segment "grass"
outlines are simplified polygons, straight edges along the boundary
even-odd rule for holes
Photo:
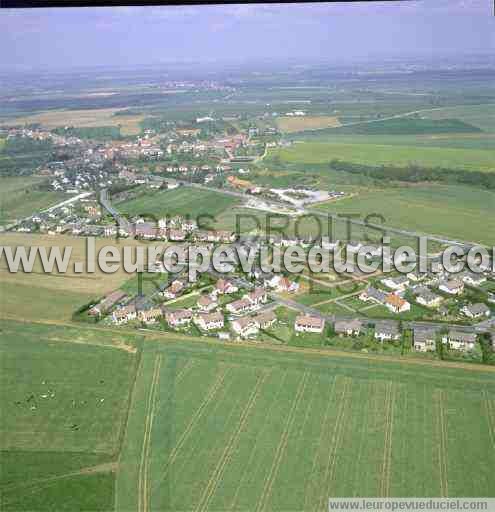
[[[283,116],[276,119],[276,123],[279,130],[284,133],[290,133],[308,130],[317,130],[332,127],[337,127],[341,125],[337,117],[333,116],[314,116],[292,117]]]
[[[169,215],[188,215],[195,219],[201,215],[210,215],[214,217],[225,211],[227,211],[239,201],[234,198],[224,194],[215,192],[193,189],[189,187],[181,187],[181,188],[169,191],[161,191],[153,193],[149,193],[127,201],[118,204],[118,209],[123,213],[130,215],[140,215],[151,214],[159,217]],[[203,219],[203,224],[209,219]]]
[[[491,245],[495,244],[495,226],[488,221],[495,207],[495,193],[463,186],[429,184],[394,188],[364,190],[352,197],[334,202],[323,203],[318,206],[320,209],[334,213],[358,213],[363,216],[379,213],[385,218],[385,225],[426,233],[446,236],[456,239],[467,240]]]
[[[1,504],[2,510],[109,510],[113,507],[116,458],[119,453],[127,411],[130,388],[135,370],[136,351],[134,336],[60,326],[23,323],[1,320],[0,354],[2,362],[0,377],[0,455],[2,462],[0,466]]]
[[[450,148],[404,146],[388,144],[374,145],[366,144],[306,142],[297,144],[291,147],[282,149],[271,149],[267,155],[271,158],[277,158],[284,162],[293,163],[320,164],[330,162],[335,159],[356,163],[370,165],[391,164],[401,166],[415,164],[426,167],[439,167],[480,171],[494,171],[493,151]]]
[[[33,177],[0,177],[0,223],[7,224],[15,220],[24,218],[42,209],[46,208],[66,199],[68,195],[61,192],[48,191],[36,189],[36,185],[40,184],[45,179]]]
[[[370,365],[366,360],[263,352],[252,349],[170,342],[166,344],[150,342],[146,344],[138,377],[116,485],[116,506],[118,510],[135,510],[140,508],[183,510],[203,509],[222,510],[289,510],[324,509],[329,496],[493,496],[495,453],[490,449],[493,432],[494,383],[492,374],[425,367],[419,373],[406,364],[378,363]],[[472,436],[472,417],[477,418],[476,437]]]

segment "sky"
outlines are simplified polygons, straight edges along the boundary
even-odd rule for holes
[[[495,53],[495,20],[492,0],[413,0],[409,1],[299,4],[261,4],[195,6],[39,9],[0,9],[0,71],[21,70],[62,70],[80,67],[107,66],[129,67],[153,65],[170,62],[240,63],[262,60],[281,61],[288,59],[304,62],[343,62],[366,59],[455,56]]]

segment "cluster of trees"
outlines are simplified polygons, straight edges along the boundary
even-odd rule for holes
[[[332,170],[367,176],[368,178],[394,181],[417,182],[429,181],[464,184],[476,186],[495,190],[495,173],[453,169],[438,167],[431,168],[418,166],[413,164],[403,167],[388,165],[373,166],[355,163],[334,159],[329,164]]]
[[[50,160],[53,148],[51,141],[41,141],[35,140],[25,137],[14,137],[16,138],[7,139],[1,151],[0,158],[0,176],[9,176],[28,175],[32,174],[37,167],[44,165]]]

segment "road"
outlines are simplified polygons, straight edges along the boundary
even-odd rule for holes
[[[100,203],[107,211],[116,221],[119,227],[126,229],[131,225],[126,218],[122,216],[110,202],[108,198],[108,193],[107,189],[101,189],[99,196]]]

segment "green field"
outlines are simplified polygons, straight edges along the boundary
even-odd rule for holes
[[[116,510],[325,510],[328,496],[493,496],[495,487],[493,438],[495,426],[494,378],[492,374],[454,369],[422,368],[420,373],[412,366],[349,358],[333,358],[207,345],[147,342],[139,371],[116,486]]]
[[[420,115],[424,117],[431,119],[439,120],[455,118],[479,128],[487,132],[495,133],[495,103],[485,103],[487,104],[473,105],[462,105],[449,107],[445,107],[441,109],[424,112]]]
[[[306,164],[317,164],[328,163],[336,159],[359,164],[374,165],[387,164],[401,166],[412,164],[427,167],[439,167],[480,171],[491,171],[495,170],[493,151],[488,150],[428,147],[419,147],[412,145],[374,144],[303,142],[295,144],[289,148],[270,150],[268,154],[269,159],[277,159],[282,162]]]
[[[189,215],[194,218],[200,215],[208,215],[215,216],[229,209],[238,202],[235,198],[219,193],[195,189],[188,187],[182,187],[174,190],[149,193],[131,200],[117,204],[120,212],[130,215],[140,215],[151,214],[156,216],[177,215]]]
[[[61,192],[47,191],[35,189],[37,185],[45,180],[41,178],[29,177],[0,177],[0,223],[7,223],[17,219],[21,219],[30,215],[42,209],[46,208],[66,199],[68,195]]]
[[[75,328],[1,321],[0,353],[2,370],[0,374],[0,401],[2,413],[0,419],[0,485],[2,510],[108,510],[113,507],[115,469],[125,423],[130,387],[135,371],[135,349],[132,338],[107,332],[89,331]]]
[[[385,225],[426,233],[441,235],[455,239],[477,242],[489,245],[495,244],[495,224],[489,220],[495,210],[495,192],[474,189],[469,187],[431,184],[424,185],[390,188],[379,190],[373,189],[363,190],[348,199],[319,204],[318,208],[333,213],[359,214],[363,217],[375,213],[381,214],[385,219]]]

